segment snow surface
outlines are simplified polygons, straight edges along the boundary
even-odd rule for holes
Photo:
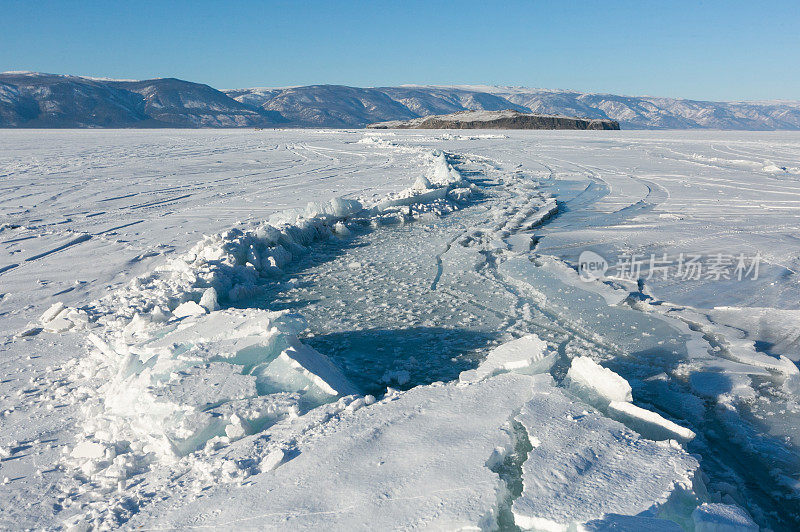
[[[692,507],[696,495],[693,483],[697,470],[697,462],[680,449],[639,438],[620,424],[603,417],[570,400],[559,389],[540,385],[543,379],[538,379],[533,399],[526,403],[515,418],[525,429],[532,447],[522,467],[523,494],[512,503],[516,524],[524,529],[551,530],[567,530],[573,526],[612,514],[671,517],[678,520],[685,511],[684,506]]]
[[[298,456],[269,474],[258,475],[245,486],[223,490],[194,501],[168,501],[155,505],[153,519],[170,528],[185,528],[197,522],[216,528],[240,527],[357,530],[421,528],[447,530],[477,527],[489,529],[496,527],[498,494],[504,490],[502,480],[486,465],[490,459],[498,460],[514,446],[509,426],[509,414],[520,408],[533,393],[532,383],[528,377],[505,375],[465,387],[450,384],[418,387],[352,413],[343,413],[329,428],[306,436],[296,450]],[[236,506],[225,503],[231,496],[237,498]],[[134,519],[133,526],[144,522]],[[243,514],[242,507],[251,509]]]
[[[0,526],[13,529],[70,527],[337,529],[434,528],[697,530],[793,529],[798,525],[798,376],[796,247],[800,138],[793,134],[576,132],[508,132],[492,135],[404,132],[304,131],[160,131],[6,131],[1,134],[0,365],[0,425]],[[757,252],[764,258],[759,279],[676,281],[645,273],[637,284],[617,275],[586,283],[577,272],[577,257],[587,248],[612,261],[626,253]]]

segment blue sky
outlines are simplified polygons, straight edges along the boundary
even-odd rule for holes
[[[800,99],[800,1],[637,1],[539,1],[517,2],[465,1],[277,2],[147,1],[0,1],[0,70],[25,70],[127,78],[176,77],[210,84],[217,88],[299,85],[325,83],[370,86],[405,84],[503,84],[625,94],[714,99]]]

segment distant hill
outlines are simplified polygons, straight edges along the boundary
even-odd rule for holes
[[[264,111],[278,112],[291,123],[298,126],[327,127],[363,127],[367,124],[378,121],[397,119],[408,119],[420,116],[401,103],[395,100],[381,90],[332,85],[315,85],[306,87],[290,88],[266,92],[249,89],[226,91],[227,94],[239,102],[246,103]]]
[[[112,80],[26,72],[0,73],[0,127],[35,127],[48,128],[93,127],[125,128],[138,127],[324,127],[359,128],[375,122],[410,119],[469,110],[497,111],[507,109],[528,113],[617,120],[624,129],[685,129],[800,130],[800,101],[738,102],[717,102],[651,97],[637,97],[515,87],[481,86],[411,86],[364,88],[333,85],[320,85],[286,88],[255,88],[220,91],[206,85],[170,78],[136,81]]]
[[[31,127],[54,128],[93,127],[127,128],[134,127],[270,127],[287,122],[280,114],[245,105],[206,85],[169,78],[140,81],[99,80],[73,76],[31,73],[2,73],[0,77],[0,127]]]

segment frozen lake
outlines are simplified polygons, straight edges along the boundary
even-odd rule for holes
[[[709,132],[558,132],[170,131],[0,131],[0,360],[5,374],[0,386],[3,526],[53,527],[78,521],[100,525],[367,529],[388,527],[554,529],[583,524],[591,529],[625,525],[638,529],[692,529],[713,521],[787,529],[800,525],[798,448],[800,329],[798,229],[800,225],[800,135],[791,133]],[[606,261],[605,275],[585,281],[576,269],[587,250]]]

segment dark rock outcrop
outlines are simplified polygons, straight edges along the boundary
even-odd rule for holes
[[[465,111],[444,115],[437,115],[424,117],[406,121],[392,121],[369,124],[367,128],[382,129],[396,128],[401,129],[544,129],[553,130],[557,129],[576,130],[619,130],[620,126],[618,122],[606,119],[593,119],[524,113],[513,110],[503,110],[501,111]]]

